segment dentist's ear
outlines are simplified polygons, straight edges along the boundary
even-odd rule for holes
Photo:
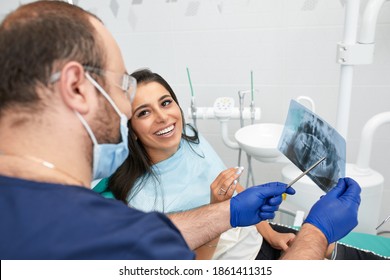
[[[96,93],[93,85],[86,79],[85,75],[85,71],[83,67],[80,63],[73,61],[66,63],[62,69],[58,84],[61,96],[65,104],[73,110],[77,111],[81,114],[86,114],[90,111],[92,102],[96,102]]]

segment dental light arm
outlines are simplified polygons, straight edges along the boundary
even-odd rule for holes
[[[362,19],[359,39],[357,39],[359,14],[360,4],[360,0],[346,0],[345,5],[345,17],[343,41],[337,44],[337,54],[336,59],[339,64],[341,64],[338,108],[336,128],[343,137],[347,138],[348,127],[353,75],[353,69],[354,65],[358,65],[371,64],[373,60],[375,41],[374,43],[375,33],[375,28],[377,21],[378,15],[383,4],[387,0],[370,0],[367,4]]]
[[[361,136],[361,141],[358,154],[357,163],[357,168],[362,171],[369,169],[370,158],[371,154],[372,143],[373,137],[377,129],[381,126],[385,124],[390,123],[390,112],[384,112],[374,116],[367,122],[363,128]]]
[[[362,19],[361,28],[359,39],[358,42],[362,44],[374,44],[375,40],[375,30],[378,17],[380,11],[384,2],[389,1],[390,0],[372,0],[367,3]]]

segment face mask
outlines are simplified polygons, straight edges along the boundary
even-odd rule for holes
[[[90,127],[82,116],[77,112],[75,112],[78,117],[86,129],[93,143],[93,180],[105,178],[111,176],[116,170],[125,160],[129,156],[128,143],[128,128],[127,124],[128,120],[126,116],[122,113],[120,111],[111,98],[99,84],[87,73],[86,74],[87,78],[99,91],[107,100],[111,105],[120,117],[120,133],[122,139],[120,143],[116,144],[99,144],[97,141],[95,136]]]

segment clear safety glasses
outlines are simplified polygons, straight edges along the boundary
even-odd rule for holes
[[[132,104],[133,101],[136,93],[137,83],[136,79],[130,75],[125,73],[123,74],[119,74],[115,72],[85,65],[83,65],[83,66],[86,71],[100,75],[103,75],[107,77],[112,77],[114,78],[113,85],[117,86],[118,87],[124,91],[125,95]],[[60,77],[61,73],[59,72],[55,72],[50,78],[49,82],[52,83],[57,82]]]
[[[98,68],[93,67],[84,65],[84,69],[87,71],[98,74],[103,75],[107,77],[114,77],[115,82],[114,80],[113,84],[123,90],[126,96],[130,101],[132,103],[134,99],[136,93],[137,83],[136,79],[130,75],[126,73],[122,74],[119,74],[115,72]]]

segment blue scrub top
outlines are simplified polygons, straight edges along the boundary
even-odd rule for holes
[[[11,177],[0,176],[0,259],[140,259],[193,259],[195,255],[188,247],[178,230],[164,215],[154,212],[147,214],[130,208],[121,202],[104,198],[100,195],[88,189],[78,186],[69,186],[30,181]]]

